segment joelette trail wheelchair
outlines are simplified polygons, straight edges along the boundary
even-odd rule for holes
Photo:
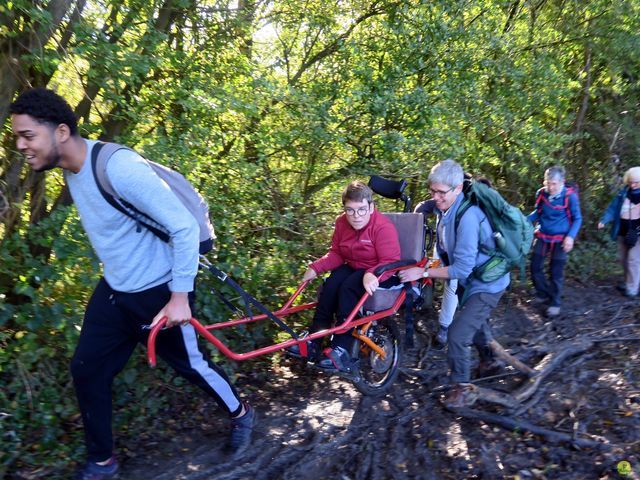
[[[402,360],[403,348],[397,314],[404,305],[406,333],[405,342],[411,345],[413,336],[412,325],[413,306],[420,298],[420,289],[429,288],[431,279],[424,279],[416,285],[406,284],[390,290],[378,289],[372,297],[365,292],[343,324],[302,337],[297,334],[282,320],[290,315],[313,309],[317,302],[294,304],[310,282],[302,282],[291,297],[277,310],[271,311],[241,288],[235,281],[208,261],[205,257],[201,256],[200,266],[210,272],[216,278],[237,291],[244,302],[247,315],[241,318],[205,326],[193,317],[190,322],[200,335],[215,346],[223,354],[237,362],[280,351],[297,344],[304,359],[309,357],[307,342],[354,329],[352,333],[357,339],[352,356],[356,361],[350,373],[337,372],[337,374],[351,381],[363,394],[374,395],[386,391],[396,378]],[[374,273],[378,278],[386,271],[396,272],[415,266],[424,266],[428,260],[425,252],[429,247],[425,242],[427,227],[422,214],[408,212],[410,208],[410,199],[404,195],[406,181],[393,181],[372,176],[369,184],[375,192],[389,198],[395,198],[403,200],[405,213],[385,213],[395,225],[399,234],[402,261],[379,267]],[[234,352],[211,332],[226,329],[270,319],[292,338],[243,353]],[[147,354],[149,365],[156,366],[156,339],[166,322],[164,318],[149,333]],[[252,307],[261,313],[252,315]]]

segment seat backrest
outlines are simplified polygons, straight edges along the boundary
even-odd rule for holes
[[[423,214],[419,213],[385,213],[384,215],[392,221],[396,228],[398,233],[402,260],[412,260],[416,262],[420,261],[425,255],[425,232]],[[391,308],[403,289],[399,286],[391,289],[377,289],[373,296],[368,298],[365,302],[363,308],[364,312],[375,312]]]
[[[395,226],[398,233],[401,251],[401,259],[412,259],[417,262],[421,260],[425,254],[425,235],[423,214],[419,213],[384,213],[385,216],[390,219]]]

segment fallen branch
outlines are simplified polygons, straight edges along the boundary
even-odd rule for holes
[[[429,381],[440,374],[438,372],[426,371],[422,369],[417,369],[411,368],[405,367],[407,368],[400,368],[399,373],[408,377],[412,379],[418,379],[422,381],[427,380]]]
[[[543,380],[556,368],[569,357],[587,350],[594,344],[593,340],[582,338],[572,342],[566,342],[559,345],[542,359],[534,369],[524,366],[533,373],[525,383],[511,393],[498,392],[492,389],[469,385],[464,401],[466,406],[473,405],[478,399],[507,407],[512,411],[516,410],[521,411],[522,403],[533,396],[539,388]],[[496,341],[491,347],[494,352],[505,351]],[[517,360],[507,353],[511,360]],[[513,361],[509,362],[513,367]]]
[[[509,371],[490,376],[478,378],[470,381],[469,383],[476,384],[482,382],[508,377],[512,376],[517,375],[517,372]]]
[[[541,436],[552,443],[562,443],[566,442],[581,448],[592,448],[604,450],[612,449],[611,445],[604,443],[587,439],[575,438],[571,435],[541,427],[521,419],[513,418],[478,410],[462,407],[464,408],[447,408],[454,413],[468,419],[479,420],[488,423],[495,424],[512,431],[526,431]]]
[[[538,372],[522,362],[510,354],[493,338],[488,345],[495,355],[497,357],[521,372],[531,377],[537,374]]]
[[[514,409],[521,405],[513,396],[507,393],[500,392],[493,389],[486,388],[473,385],[473,394],[469,399],[467,405],[471,405],[477,400],[481,400],[501,405],[508,408]]]
[[[420,351],[419,355],[419,359],[416,365],[418,369],[419,368],[424,368],[424,365],[427,359],[430,355],[432,348],[431,340],[429,340],[426,346]],[[438,349],[434,349],[432,350],[436,350]]]
[[[639,341],[640,337],[611,337],[613,338],[609,338],[595,339],[592,341],[595,343],[606,342],[627,341]]]
[[[637,306],[635,299],[625,300],[621,299],[621,300],[614,304],[606,304],[598,306],[594,306],[590,309],[586,311],[589,312],[596,311],[598,312],[615,310],[619,310],[620,307],[624,308],[633,307]],[[569,317],[573,317],[580,316],[584,315],[584,313],[577,313],[573,315],[569,315]]]
[[[510,409],[509,413],[516,416],[524,414],[526,412],[539,402],[549,384],[545,384],[540,387],[530,399],[525,403],[521,404],[515,409]]]
[[[598,333],[624,328],[640,327],[640,324],[622,324],[620,325],[612,325],[608,327],[592,331],[587,334],[587,335],[591,336]]]
[[[623,312],[624,308],[623,306],[620,306],[618,310],[614,316],[608,321],[606,323],[607,325],[610,324],[614,323],[618,318],[622,312]]]
[[[542,360],[535,368],[537,375],[531,378],[519,388],[515,390],[512,394],[516,401],[521,403],[531,397],[538,388],[543,380],[559,365],[567,358],[582,352],[590,348],[594,342],[590,339],[582,338],[572,342],[565,342],[557,346],[552,353],[546,355]]]

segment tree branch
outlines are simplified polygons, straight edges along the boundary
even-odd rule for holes
[[[551,443],[569,443],[581,448],[591,448],[603,450],[610,450],[612,446],[602,442],[574,437],[574,436],[564,433],[542,427],[521,419],[509,417],[464,407],[462,408],[447,408],[454,413],[468,419],[477,420],[498,425],[503,427],[512,431],[526,431],[543,437]]]

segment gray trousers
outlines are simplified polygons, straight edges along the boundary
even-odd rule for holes
[[[492,353],[488,346],[488,342],[492,339],[492,336],[488,321],[493,310],[497,305],[504,291],[497,293],[477,293],[470,296],[462,307],[457,313],[449,329],[448,344],[448,360],[450,371],[450,383],[466,383],[470,381],[470,370],[471,356],[470,347],[472,343],[478,350],[481,360],[488,360],[492,358]]]

